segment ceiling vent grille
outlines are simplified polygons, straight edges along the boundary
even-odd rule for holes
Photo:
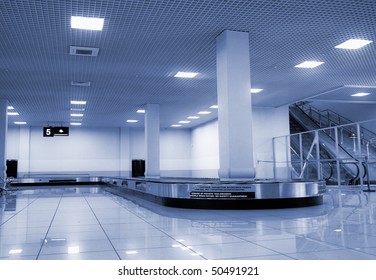
[[[87,56],[95,57],[98,56],[99,48],[88,47],[74,46],[70,46],[70,55],[74,55]]]
[[[86,82],[83,82],[71,81],[71,85],[74,86],[87,87],[91,86],[91,82],[90,81]]]

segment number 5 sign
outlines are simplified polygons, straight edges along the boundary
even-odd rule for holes
[[[54,128],[52,127],[43,127],[43,137],[53,137],[54,135]]]

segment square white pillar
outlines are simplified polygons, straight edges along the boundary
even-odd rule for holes
[[[146,148],[145,171],[145,177],[154,178],[160,178],[160,123],[159,108],[159,104],[147,104],[145,114],[145,142]]]
[[[217,38],[217,83],[218,105],[219,139],[219,158],[220,162],[219,175],[219,179],[246,179],[255,177],[255,170],[253,158],[252,123],[252,107],[250,91],[251,86],[250,81],[249,34],[245,32],[225,31]]]
[[[0,152],[0,178],[5,180],[6,176],[6,159],[7,153],[6,155],[7,143],[8,119],[7,111],[8,109],[8,101],[6,100],[0,100]]]

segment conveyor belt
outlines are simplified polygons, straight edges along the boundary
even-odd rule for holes
[[[160,204],[165,206],[185,208],[218,209],[256,209],[302,207],[322,204],[324,200],[322,196],[326,189],[325,183],[321,181],[302,181],[236,180],[226,181],[215,179],[173,178],[163,178],[157,179],[140,177],[132,178],[99,177],[55,178],[42,177],[43,179],[37,178],[20,179],[11,183],[12,186],[29,186],[40,187],[48,185],[68,185],[97,184],[106,185],[111,192],[126,197],[130,195],[134,195]]]

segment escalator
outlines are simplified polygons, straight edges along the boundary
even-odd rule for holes
[[[325,180],[327,184],[336,184],[356,185],[360,183],[360,175],[365,176],[362,164],[350,153],[348,149],[339,144],[337,149],[334,135],[331,135],[330,130],[320,130],[316,133],[308,132],[322,128],[314,119],[298,106],[290,106],[290,142],[292,167],[298,177],[311,178],[317,177],[320,173],[321,179]],[[340,167],[340,173],[341,182],[337,182],[337,178],[336,166],[338,163]],[[310,168],[305,167],[310,162]],[[315,140],[316,134],[319,140]],[[317,152],[317,145],[319,150]],[[342,160],[337,161],[338,158]]]

